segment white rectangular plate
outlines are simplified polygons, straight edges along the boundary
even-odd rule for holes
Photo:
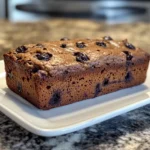
[[[5,79],[4,65],[3,61],[0,61],[0,111],[2,112],[23,127],[33,133],[44,136],[55,136],[64,134],[72,132],[95,124],[111,118],[121,114],[127,112],[145,105],[150,103],[150,66],[147,74],[147,78],[144,84],[134,87],[122,90],[102,96],[84,101],[79,102],[69,105],[57,108],[50,110],[43,111],[38,109],[14,93],[10,91],[7,87]]]

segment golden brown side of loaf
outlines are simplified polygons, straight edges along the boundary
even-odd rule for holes
[[[143,83],[145,80],[149,62],[149,54],[131,44],[127,40],[119,41],[114,41],[111,37],[107,36],[99,39],[77,39],[71,40],[64,38],[59,41],[53,41],[46,43],[32,44],[21,46],[16,49],[4,54],[5,67],[6,71],[6,78],[7,84],[10,89],[24,98],[36,106],[41,109],[48,109],[69,104],[86,99],[92,98],[121,89],[137,85]]]

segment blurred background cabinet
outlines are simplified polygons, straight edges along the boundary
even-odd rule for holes
[[[0,0],[0,17],[3,18],[7,17],[10,21],[34,21],[44,19],[57,17],[64,18],[81,18],[92,19],[100,21],[105,21],[105,22],[114,24],[116,23],[135,22],[139,21],[150,22],[150,0],[22,0],[24,1],[18,0]]]
[[[7,2],[9,1],[5,0],[0,0],[0,18],[4,18],[3,19],[8,17],[8,3]]]

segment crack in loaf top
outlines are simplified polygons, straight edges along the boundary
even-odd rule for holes
[[[52,75],[62,74],[72,72],[77,72],[85,70],[94,67],[94,68],[99,67],[106,65],[116,65],[116,64],[121,66],[125,64],[127,60],[130,61],[136,62],[136,61],[138,57],[138,60],[142,59],[149,58],[149,55],[139,48],[137,48],[126,40],[120,41],[114,41],[111,37],[107,36],[105,36],[105,37],[97,39],[77,39],[71,40],[67,38],[63,38],[59,41],[53,41],[45,43],[32,44],[21,46],[14,50],[13,50],[6,54],[7,55],[8,55],[13,59],[19,64],[24,64],[25,68],[30,69],[34,73],[38,72],[39,70],[43,70]]]

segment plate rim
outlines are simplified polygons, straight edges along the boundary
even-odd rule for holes
[[[93,125],[115,117],[125,113],[143,106],[149,104],[150,102],[150,96],[149,98],[142,100],[142,101],[131,104],[123,108],[121,106],[121,108],[111,112],[106,113],[102,115],[87,119],[88,120],[83,120],[82,122],[78,122],[74,124],[69,125],[64,127],[52,128],[54,129],[47,128],[47,129],[36,126],[28,121],[27,121],[22,117],[21,119],[21,116],[12,111],[11,110],[10,108],[3,106],[0,103],[0,111],[3,113],[18,124],[27,130],[35,134],[42,136],[46,136],[48,137],[53,136],[57,136],[65,134],[89,127]],[[4,63],[4,61],[2,60],[0,60],[0,63]],[[138,94],[140,94],[139,92]],[[4,79],[5,81],[5,78]]]

